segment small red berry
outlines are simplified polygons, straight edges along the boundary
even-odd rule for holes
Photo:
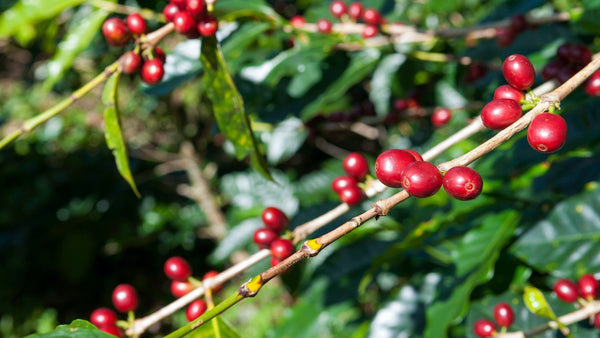
[[[347,187],[352,186],[357,186],[357,181],[352,178],[348,176],[340,176],[335,178],[332,182],[331,186],[333,191],[338,194],[344,189]]]
[[[186,9],[187,0],[170,0],[170,3],[177,5],[181,10]]]
[[[436,108],[433,113],[431,117],[431,121],[434,127],[441,127],[449,122],[452,116],[452,113],[450,109],[446,108]]]
[[[594,317],[594,324],[596,328],[600,328],[600,312],[598,313],[596,313]]]
[[[526,19],[524,15],[520,14],[516,14],[511,17],[510,25],[515,32],[518,33],[525,31],[528,27],[528,24]]]
[[[333,1],[332,1],[329,8],[332,15],[337,18],[341,18],[346,12],[346,7],[347,7],[345,2],[341,0],[335,0]]]
[[[564,61],[557,59],[550,61],[546,64],[542,70],[541,76],[545,81],[557,78],[557,76],[560,70],[566,65]]]
[[[164,67],[162,61],[157,58],[153,58],[155,59],[145,61],[142,66],[141,75],[141,79],[146,83],[152,85],[159,83],[164,75]]]
[[[369,165],[366,158],[360,153],[353,152],[346,156],[343,162],[343,167],[346,173],[357,181],[362,183],[369,172]]]
[[[120,338],[124,337],[124,334],[122,330],[114,324],[109,324],[107,325],[99,326],[98,328],[99,330]]]
[[[511,45],[515,39],[517,35],[517,34],[512,27],[499,27],[501,28],[496,28],[495,32],[496,34],[497,44],[501,47],[507,47]]]
[[[409,164],[416,161],[415,157],[410,153],[406,151],[397,149],[390,149],[381,153],[377,158],[375,164],[375,173],[377,177],[384,185],[395,188],[400,188],[402,185],[402,181],[401,174],[403,169]]]
[[[306,21],[303,16],[299,15],[296,15],[290,19],[290,24],[295,28],[301,28],[305,23],[306,25]]]
[[[156,58],[160,60],[163,64],[166,62],[166,55],[164,51],[159,47],[155,47],[153,51],[154,53],[154,58]]]
[[[263,211],[261,216],[262,220],[267,227],[278,233],[279,233],[288,227],[289,223],[289,220],[285,213],[279,209],[275,207],[266,207]]]
[[[341,190],[338,195],[341,202],[346,203],[351,206],[357,205],[363,200],[365,196],[364,192],[361,188],[356,185],[352,186],[349,186]]]
[[[592,57],[592,52],[587,46],[579,44],[574,44],[569,47],[568,52],[568,57],[569,61],[577,65],[581,66],[585,66],[591,61]]]
[[[464,201],[473,199],[480,195],[483,187],[483,180],[477,171],[468,167],[458,166],[460,167],[454,167],[448,170],[443,177],[443,181],[442,183],[445,191],[451,196],[459,200],[463,200]]]
[[[202,36],[207,37],[214,36],[216,33],[218,29],[218,21],[214,15],[207,15],[200,19],[197,26],[198,30],[198,31]]]
[[[193,31],[196,29],[196,21],[190,13],[186,11],[181,11],[174,14],[172,23],[173,22],[175,30],[180,33],[184,35]]]
[[[199,317],[206,311],[207,307],[205,301],[201,299],[198,299],[190,303],[186,309],[186,316],[187,320],[191,322]]]
[[[176,14],[181,11],[180,7],[173,3],[168,3],[163,9],[163,14],[168,22],[172,22]]]
[[[286,239],[278,238],[272,242],[270,247],[271,255],[276,258],[282,260],[290,256],[294,252],[294,247],[291,241]]]
[[[116,17],[111,17],[104,21],[102,28],[102,32],[107,42],[111,45],[119,47],[125,46],[130,41],[131,37],[131,33],[124,20]]]
[[[362,15],[362,17],[365,23],[375,25],[379,25],[381,22],[381,15],[378,10],[372,8],[368,8],[366,9],[365,9]]]
[[[519,90],[524,90],[530,88],[533,84],[535,80],[535,69],[527,57],[519,54],[513,54],[505,59],[502,66],[502,72],[507,82],[512,86]]]
[[[442,185],[442,175],[435,165],[424,161],[416,161],[406,166],[402,172],[402,187],[411,195],[415,197],[422,198],[431,196],[437,192]]]
[[[495,90],[493,98],[494,100],[503,98],[506,99],[510,99],[515,101],[519,103],[523,100],[525,99],[525,95],[522,91],[518,90],[513,87],[509,85],[501,85]]]
[[[571,303],[576,302],[579,296],[577,285],[573,281],[566,279],[560,279],[555,282],[553,289],[558,298],[566,302]]]
[[[593,275],[589,274],[584,274],[578,281],[579,294],[586,300],[589,301],[596,299],[598,292],[598,288],[599,286],[598,282]]]
[[[378,26],[370,24],[366,24],[361,35],[364,39],[369,38],[376,36],[379,32],[379,30]]]
[[[573,64],[567,64],[561,68],[557,74],[556,78],[558,82],[562,84],[563,83],[567,81],[576,74],[578,70],[576,66]]]
[[[192,270],[190,264],[184,258],[177,256],[173,256],[166,260],[164,267],[164,271],[167,277],[173,280],[183,281],[187,281],[192,274]]]
[[[488,70],[486,66],[482,64],[477,62],[473,62],[468,66],[467,71],[464,78],[465,81],[471,83],[476,81],[482,78],[486,74]]]
[[[205,1],[203,0],[187,0],[186,7],[186,9],[190,14],[196,18],[200,18],[205,12]]]
[[[174,280],[172,280],[170,288],[171,292],[175,297],[179,298],[185,295],[194,289],[193,283]]]
[[[496,334],[497,330],[495,326],[491,321],[483,319],[478,319],[474,324],[473,330],[476,335],[481,338],[492,337]]]
[[[567,62],[569,61],[569,52],[571,45],[570,43],[562,43],[558,48],[556,52],[556,55],[557,59]]]
[[[495,321],[499,326],[504,327],[509,327],[513,324],[514,320],[514,313],[512,308],[509,304],[505,303],[498,303],[494,308],[493,312]]]
[[[131,33],[136,34],[143,34],[146,32],[147,26],[145,19],[138,13],[131,13],[133,14],[128,15],[126,19],[126,23]]]
[[[138,305],[138,296],[136,290],[131,285],[127,284],[120,284],[113,290],[112,297],[112,301],[114,306],[117,310],[121,312],[125,312],[132,311],[136,309]]]
[[[106,325],[113,325],[117,322],[117,317],[116,313],[112,310],[108,308],[104,307],[100,307],[93,311],[90,316],[90,322],[98,327]]]
[[[322,18],[318,20],[316,24],[317,26],[317,30],[318,32],[327,34],[331,33],[332,29],[332,23],[328,19]]]
[[[354,2],[349,5],[349,6],[347,11],[350,18],[356,21],[361,17],[363,9],[363,7],[362,3],[358,2]]]
[[[276,232],[269,228],[259,228],[254,232],[253,239],[254,243],[260,248],[258,249],[264,249],[269,247],[274,240],[278,238],[278,234]]]
[[[220,272],[213,270],[210,271],[204,274],[203,279],[203,281],[214,277],[220,274],[218,273]],[[220,290],[224,287],[220,284],[212,287],[212,291],[215,293],[220,291]]]
[[[412,155],[415,159],[417,161],[423,161],[423,159],[421,155],[417,152],[413,150],[409,149],[403,149],[403,151],[407,152]]]
[[[142,63],[142,59],[140,55],[139,54],[132,51],[128,51],[124,53],[122,60],[122,68],[124,73],[127,74],[132,74],[137,72],[140,68]]]
[[[505,128],[519,119],[522,115],[522,109],[519,103],[511,99],[497,99],[486,104],[482,110],[481,117],[484,125],[488,128],[494,130],[500,130]]]
[[[543,153],[549,153],[557,151],[564,145],[567,135],[567,125],[564,119],[559,115],[548,113],[542,113],[534,118],[527,131],[527,139],[532,148]]]
[[[600,71],[597,71],[591,75],[587,80],[584,85],[584,88],[587,94],[591,96],[600,96]]]

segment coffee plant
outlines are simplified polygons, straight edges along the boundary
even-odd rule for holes
[[[0,173],[3,184],[0,213],[0,251],[4,268],[0,284],[0,334],[4,337],[398,337],[597,337],[600,331],[600,302],[598,298],[600,219],[600,38],[600,3],[594,0],[562,1],[406,1],[176,0],[164,1],[68,0],[17,0],[0,3]]]

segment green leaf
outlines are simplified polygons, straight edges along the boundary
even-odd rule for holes
[[[426,309],[427,326],[425,330],[425,337],[447,337],[447,330],[462,314],[469,301],[470,295],[475,287],[491,279],[494,270],[494,266],[501,250],[512,236],[520,218],[519,213],[513,210],[507,210],[502,212],[485,217],[481,226],[473,229],[463,236],[458,247],[452,251],[452,259],[454,263],[447,272],[451,275],[444,277],[448,280],[442,282],[444,288],[440,290],[436,300]]]
[[[262,0],[255,0],[251,1],[241,0],[221,0],[216,1],[215,8],[218,17],[226,21],[234,21],[238,18],[243,17],[248,17],[257,16],[279,23],[283,21],[282,17],[267,3]]]
[[[115,72],[106,83],[103,95],[103,101],[106,106],[104,113],[105,133],[105,137],[108,148],[112,150],[114,155],[117,168],[122,177],[128,182],[136,196],[141,197],[135,183],[130,169],[126,146],[123,137],[121,129],[120,114],[118,107],[118,87],[120,76],[120,72]]]
[[[248,118],[246,114],[242,98],[226,69],[225,62],[217,41],[215,37],[203,38],[201,49],[201,61],[204,67],[204,77],[205,91],[208,99],[212,105],[212,109],[218,124],[219,128],[234,145],[237,158],[241,160],[249,154],[251,157],[251,163],[252,167],[268,179],[272,179],[264,157],[260,150],[252,132]]]
[[[597,183],[588,184],[587,191],[569,198],[556,205],[546,218],[533,225],[529,230],[518,239],[511,249],[514,254],[528,264],[543,272],[551,272],[554,276],[565,277],[570,277],[588,272],[595,272],[600,270],[600,262],[597,258],[597,250],[600,239],[600,189]]]
[[[190,332],[186,337],[193,338],[215,338],[213,337],[222,338],[236,338],[240,336],[233,328],[220,317],[217,317],[213,319],[212,318],[211,322],[201,326],[198,328]]]
[[[292,117],[280,122],[273,131],[269,133],[269,137],[267,142],[267,159],[270,164],[276,164],[286,160],[293,156],[304,143],[305,140],[308,135],[308,132],[301,121],[298,118]]]
[[[76,319],[68,325],[59,325],[54,331],[43,334],[35,334],[27,336],[29,338],[85,338],[89,337],[94,338],[114,338],[114,336],[99,330],[92,324],[84,320]]]
[[[402,66],[406,60],[406,56],[402,54],[392,54],[383,58],[374,72],[372,81],[371,82],[371,90],[369,96],[375,107],[378,116],[385,116],[389,113],[390,107],[390,101],[392,96],[391,87],[392,80],[396,75],[397,70]]]
[[[105,10],[101,9],[95,9],[90,6],[82,6],[73,17],[68,33],[58,45],[58,51],[51,60],[46,63],[45,67],[47,74],[46,80],[44,82],[44,88],[49,91],[62,77],[65,73],[72,65],[75,59],[84,49],[88,47],[99,30],[109,13]]]
[[[350,87],[363,80],[377,65],[381,54],[379,50],[371,48],[352,54],[350,64],[339,78],[330,85],[319,97],[301,111],[301,116],[303,120],[307,120],[316,114],[320,110],[327,105],[338,101],[347,91]]]

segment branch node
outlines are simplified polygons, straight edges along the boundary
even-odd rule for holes
[[[258,275],[251,279],[247,282],[240,286],[238,293],[241,296],[245,298],[254,297],[258,292],[262,286],[264,284],[262,280],[261,275]]]
[[[385,202],[381,200],[379,200],[370,206],[373,208],[377,215],[376,218],[376,220],[378,220],[380,216],[385,216],[388,214],[389,210],[389,208],[382,207],[380,203]]]
[[[301,251],[305,252],[307,253],[309,257],[313,257],[317,255],[323,247],[323,245],[318,243],[317,243],[316,239],[312,239],[312,240],[305,241],[301,249]]]

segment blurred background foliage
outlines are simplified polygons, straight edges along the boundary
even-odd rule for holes
[[[97,307],[110,305],[110,294],[117,283],[132,283],[140,294],[139,316],[150,313],[173,300],[161,266],[168,257],[179,254],[189,260],[197,277],[212,269],[224,269],[257,250],[251,239],[264,206],[278,206],[292,219],[292,228],[326,212],[339,203],[329,186],[333,178],[343,174],[341,160],[350,151],[362,152],[372,162],[382,150],[394,147],[424,151],[458,131],[475,116],[503,80],[498,66],[511,53],[526,54],[540,71],[562,42],[583,43],[600,52],[599,1],[499,1],[369,1],[367,6],[379,9],[387,19],[426,29],[462,27],[509,18],[518,13],[539,17],[570,10],[572,21],[543,25],[519,35],[509,47],[500,47],[494,38],[469,46],[462,37],[421,43],[368,47],[356,36],[323,35],[285,30],[288,18],[301,13],[310,23],[327,16],[329,1],[281,0],[262,1],[218,0],[215,13],[224,21],[219,32],[223,51],[275,180],[271,183],[234,156],[233,148],[221,135],[203,101],[199,41],[171,35],[159,45],[168,53],[165,80],[157,86],[145,87],[134,77],[123,76],[120,93],[123,128],[129,149],[131,167],[142,197],[138,200],[116,170],[113,158],[103,139],[101,87],[76,102],[71,108],[0,152],[0,255],[3,266],[0,282],[0,335],[8,338],[49,331],[59,324],[87,317]],[[515,329],[527,329],[543,322],[525,310],[519,293],[529,283],[543,290],[558,314],[570,311],[549,292],[557,277],[577,278],[585,273],[599,273],[600,205],[599,175],[600,117],[598,101],[578,89],[561,104],[569,129],[567,144],[558,154],[535,154],[521,133],[473,165],[485,179],[484,194],[472,202],[453,201],[442,191],[431,198],[405,201],[387,216],[364,225],[264,288],[256,298],[245,301],[222,315],[239,333],[249,337],[325,337],[472,336],[471,324],[478,318],[491,318],[492,307],[501,300],[513,304],[517,314]],[[105,44],[99,29],[113,1],[33,1],[0,2],[0,130],[3,136],[27,119],[57,103],[116,59],[123,51]],[[226,234],[215,236],[209,214],[187,194],[188,174],[176,164],[183,144],[193,144],[200,168],[225,219]],[[468,78],[472,68],[455,62],[423,62],[416,52],[467,56],[487,69],[480,78]],[[494,134],[488,130],[456,145],[433,161],[439,163],[464,153]],[[435,130],[427,117],[436,105],[455,109],[452,122]],[[172,331],[186,319],[180,314],[151,328],[145,336],[158,336]],[[167,1],[127,1],[120,4],[161,12]],[[415,98],[420,108],[409,113],[393,109],[395,99]],[[393,190],[360,205],[313,236],[326,232]],[[228,285],[228,292],[269,265],[264,261]],[[595,337],[598,333],[586,325],[576,324],[577,337]],[[349,51],[337,47],[341,41],[359,43],[361,50]],[[150,20],[151,28],[160,27],[160,21]]]

